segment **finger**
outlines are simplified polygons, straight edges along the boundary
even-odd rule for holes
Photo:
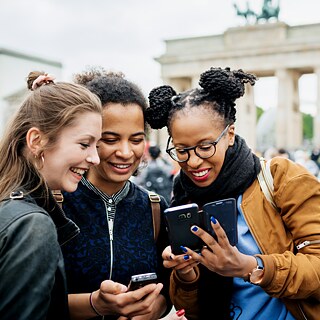
[[[127,291],[127,287],[124,285],[120,283],[115,282],[111,280],[106,280],[102,282],[100,286],[100,291],[104,294],[116,294],[120,293],[125,292]]]
[[[188,273],[196,267],[200,262],[198,261],[194,261],[193,263],[188,265],[188,266],[183,267],[185,268],[178,269],[174,269],[179,273],[186,274]]]
[[[212,216],[211,219],[211,225],[217,237],[218,241],[221,246],[228,245],[226,246],[231,246],[228,238],[227,235],[224,230],[221,226],[218,220],[216,219]]]
[[[168,246],[163,250],[162,255],[163,260],[172,260],[172,259],[174,256],[174,254],[172,254],[171,247],[172,246]]]

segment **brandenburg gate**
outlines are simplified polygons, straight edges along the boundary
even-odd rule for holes
[[[304,74],[315,73],[318,79],[317,90],[317,111],[314,120],[314,144],[320,147],[320,24],[290,26],[282,22],[248,25],[227,29],[223,34],[179,39],[165,40],[166,52],[155,60],[161,64],[161,76],[165,84],[169,84],[178,92],[198,86],[199,74],[211,67],[229,67],[233,69],[240,69],[255,74],[258,78],[274,76],[278,82],[277,106],[275,132],[275,146],[291,149],[300,147],[303,139],[302,130],[302,116],[299,109],[299,91],[298,80]],[[254,150],[258,147],[256,143],[256,106],[254,100],[254,87],[247,86],[245,95],[237,100],[237,114],[236,131],[245,138],[250,147]],[[162,131],[163,139],[166,132]]]

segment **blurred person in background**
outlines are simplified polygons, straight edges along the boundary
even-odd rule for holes
[[[147,167],[142,170],[141,174],[137,178],[137,183],[142,186],[148,190],[153,191],[161,195],[165,198],[168,203],[170,203],[172,194],[173,180],[173,166],[170,160],[165,159],[161,154],[161,149],[156,145],[151,145],[148,149],[149,157]]]

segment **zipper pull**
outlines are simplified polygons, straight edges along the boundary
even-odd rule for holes
[[[109,232],[110,240],[113,241],[113,220],[108,220]]]

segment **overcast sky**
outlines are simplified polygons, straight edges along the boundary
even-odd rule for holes
[[[236,2],[240,8],[245,9],[247,0],[89,0],[0,0],[0,47],[17,51],[61,62],[64,67],[63,80],[70,80],[73,73],[84,70],[87,65],[100,65],[109,70],[115,70],[124,72],[128,78],[137,83],[146,94],[154,87],[162,84],[160,77],[160,66],[154,59],[165,52],[164,40],[177,38],[219,34],[224,32],[227,28],[243,25],[245,21],[237,16],[232,3]],[[290,25],[296,25],[314,23],[320,23],[320,0],[280,0],[281,9],[279,19]],[[312,104],[315,100],[315,84],[314,77],[307,76],[301,87],[314,88],[312,91],[305,89],[301,95],[302,100]],[[273,80],[266,80],[256,84],[256,101],[259,105],[259,99],[266,99],[263,95],[265,85]],[[263,0],[249,0],[250,5],[257,13],[260,9]],[[274,104],[275,89],[273,94],[269,92],[267,105]]]

